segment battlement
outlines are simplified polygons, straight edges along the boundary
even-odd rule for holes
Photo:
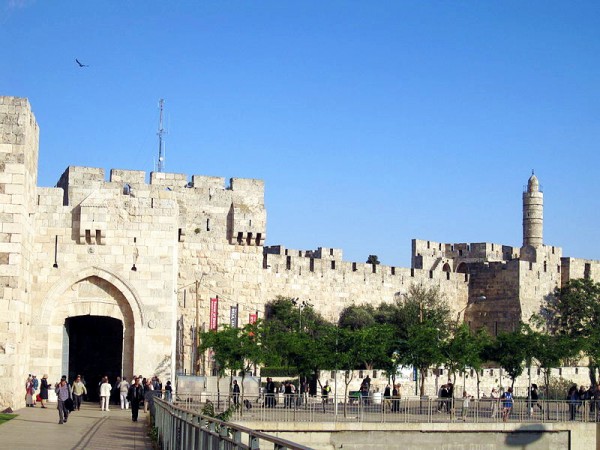
[[[561,260],[562,273],[561,271],[561,281],[563,285],[570,280],[584,278],[590,279],[596,282],[600,282],[600,261],[568,257],[563,257]]]
[[[146,184],[146,171],[111,169],[110,174],[110,179],[106,182],[105,169],[80,166],[69,166],[61,176],[56,186],[66,190],[70,187],[82,187],[88,189],[92,187],[99,187],[104,183],[119,183],[135,185],[139,188],[144,185],[148,187],[163,187],[173,191],[185,189],[193,189],[197,190],[216,189],[226,190],[262,198],[264,194],[264,181],[258,179],[230,178],[228,187],[226,186],[224,177],[217,177],[198,175],[189,176],[185,174],[162,172],[150,172],[150,181]]]
[[[372,279],[383,280],[383,282],[398,280],[403,283],[404,279],[427,280],[436,280],[441,283],[447,281],[454,283],[468,283],[469,275],[465,273],[457,273],[390,266],[376,264],[342,261],[342,249],[337,249],[320,247],[316,250],[292,250],[279,245],[275,246],[263,247],[263,268],[282,274],[294,274],[299,275],[314,273],[324,277],[335,277],[339,276],[347,280],[349,276],[365,282]]]
[[[341,249],[318,247],[317,250],[292,250],[280,245],[264,247],[264,253],[269,254],[301,257],[332,260],[337,260],[341,261],[343,258],[343,253]]]
[[[456,258],[491,261],[507,261],[519,257],[519,249],[513,247],[495,243],[440,243],[438,242],[413,239],[412,252],[412,256],[424,256],[438,258],[456,259]]]

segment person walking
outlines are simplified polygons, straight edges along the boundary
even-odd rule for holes
[[[129,388],[127,399],[130,402],[132,414],[132,421],[137,423],[140,404],[144,396],[144,392],[143,388],[140,383],[140,379],[136,377],[133,383]]]
[[[498,390],[494,387],[491,391],[490,395],[491,405],[491,418],[495,418],[498,412],[499,396]]]
[[[67,422],[69,413],[69,410],[65,404],[65,403],[70,397],[71,393],[69,385],[67,383],[66,377],[63,377],[60,382],[55,385],[55,392],[57,396],[57,407],[59,416],[59,420],[58,424],[62,424]]]
[[[509,417],[513,407],[513,396],[512,391],[513,393],[512,387],[509,387],[506,392],[502,394],[501,398],[503,401],[503,409],[502,413],[503,421],[506,422],[508,421]]]
[[[172,400],[172,387],[171,382],[172,381],[168,380],[165,386],[165,399],[167,402],[171,402]]]
[[[101,411],[110,411],[109,406],[109,401],[112,389],[112,387],[108,380],[108,376],[104,376],[102,380],[102,384],[100,386],[100,397],[101,401],[100,403],[101,407]]]
[[[533,416],[534,408],[536,406],[541,410],[539,411],[543,412],[543,408],[541,404],[539,402],[539,397],[538,388],[537,384],[533,383],[532,383],[528,402],[529,416]]]
[[[73,383],[72,392],[73,393],[74,409],[79,411],[81,406],[83,395],[87,394],[87,390],[82,380],[81,375],[78,375]]]
[[[129,409],[129,403],[127,399],[127,395],[129,390],[130,385],[127,381],[125,376],[119,383],[117,387],[119,392],[120,403],[121,409]]]
[[[576,418],[577,408],[580,403],[580,399],[579,392],[576,385],[573,385],[569,390],[567,396],[568,403],[569,407],[569,420],[574,421]]]
[[[48,376],[47,374],[44,374],[41,380],[40,387],[40,391],[41,407],[45,409],[46,409],[46,405],[45,404],[48,400],[48,395],[49,387],[50,387],[47,380]]]
[[[233,403],[236,408],[239,406],[240,396],[240,387],[238,384],[237,380],[233,380],[232,393],[233,391]]]
[[[25,390],[26,390],[25,394],[26,406],[29,407],[34,407],[33,394],[34,391],[33,386],[33,380],[30,373],[27,379],[25,385]]]

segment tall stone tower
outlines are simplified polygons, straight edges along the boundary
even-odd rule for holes
[[[37,181],[38,143],[39,130],[27,99],[0,96],[0,352],[0,405],[9,405],[22,404],[22,392],[23,380],[29,372],[31,308],[29,295],[32,285],[31,259],[34,252],[33,244],[32,217],[35,210],[35,196]]]
[[[523,194],[523,247],[530,247],[538,248],[543,245],[543,194],[539,188],[539,181],[533,172],[528,181],[527,189]]]

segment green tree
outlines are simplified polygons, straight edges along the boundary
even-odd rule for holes
[[[511,387],[514,387],[515,379],[523,373],[525,363],[532,358],[532,339],[527,333],[522,324],[515,331],[500,333],[492,345],[489,353],[489,357],[500,365],[504,369],[511,379]]]
[[[248,324],[242,328],[231,327],[227,325],[223,326],[221,330],[204,332],[200,333],[200,345],[198,351],[203,352],[208,349],[212,349],[218,378],[222,378],[228,370],[230,374],[230,391],[232,388],[233,378],[236,373],[241,373],[242,378],[241,387],[241,397],[243,402],[244,394],[244,380],[246,372],[250,371],[252,365],[260,364],[264,361],[265,357],[260,341],[262,325],[261,320],[254,324]],[[219,383],[217,383],[217,389],[218,401],[220,401],[220,392]]]
[[[346,307],[341,311],[338,324],[341,328],[349,328],[353,330],[360,329],[374,325],[376,322],[374,316],[374,308],[369,305],[363,305],[359,306],[355,305],[351,305]]]
[[[474,333],[465,322],[456,328],[452,336],[444,345],[444,353],[446,358],[445,365],[453,373],[453,384],[456,385],[456,373],[461,372],[465,373],[468,369],[473,369],[477,377],[477,394],[479,399],[479,373],[484,361],[484,354],[485,348],[491,343],[491,338],[485,329],[481,329]]]
[[[580,347],[589,359],[590,379],[593,385],[597,383],[597,372],[600,361],[600,334],[597,330],[597,325],[600,320],[600,284],[588,278],[570,280],[563,286],[555,290],[554,295],[548,297],[540,312],[539,320],[548,332],[552,334],[566,335],[574,341],[581,343]]]
[[[377,255],[369,255],[367,260],[366,263],[368,264],[379,265],[380,263]]]
[[[397,308],[393,313],[395,320],[394,324],[398,341],[397,352],[403,364],[412,366],[418,369],[420,373],[420,394],[424,396],[425,388],[424,383],[427,369],[432,366],[441,364],[445,360],[441,344],[449,335],[451,322],[449,321],[450,310],[438,287],[427,287],[420,284],[415,284],[410,286],[407,294],[398,299]]]
[[[561,367],[564,360],[578,350],[574,346],[579,346],[565,335],[553,335],[540,331],[533,331],[530,335],[533,355],[539,367],[543,374],[544,380],[544,391],[548,395],[549,391],[550,381],[551,369]]]

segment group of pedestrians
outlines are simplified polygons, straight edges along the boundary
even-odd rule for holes
[[[108,376],[103,376],[98,386],[98,392],[100,399],[100,411],[110,411],[111,398],[114,398],[114,402],[123,409],[132,409],[132,421],[137,421],[139,409],[143,406],[146,413],[156,395],[161,396],[163,391],[162,383],[156,376],[149,379],[144,378],[140,375],[139,377],[133,377],[130,384],[125,377],[117,377],[116,382],[111,384]],[[83,399],[89,393],[84,378],[78,374],[71,385],[67,380],[67,376],[63,375],[60,381],[54,384],[54,389],[57,399],[57,407],[59,418],[59,424],[67,423],[70,413],[80,410]],[[27,407],[36,407],[36,401],[41,403],[41,408],[47,408],[48,394],[50,387],[46,373],[39,382],[35,376],[30,374],[25,383],[25,399]],[[172,397],[172,387],[169,380],[164,388],[165,397],[169,402]]]
[[[48,393],[49,385],[47,379],[48,377],[45,373],[40,381],[35,375],[29,374],[25,384],[25,402],[27,407],[35,407],[38,401],[40,402],[42,408],[46,408],[46,403],[48,399]]]
[[[575,420],[579,411],[583,413],[587,412],[585,404],[589,406],[589,415],[596,420],[600,419],[600,386],[596,385],[593,385],[586,389],[583,385],[578,389],[576,385],[572,385],[567,394],[567,402],[569,406],[569,420]]]

